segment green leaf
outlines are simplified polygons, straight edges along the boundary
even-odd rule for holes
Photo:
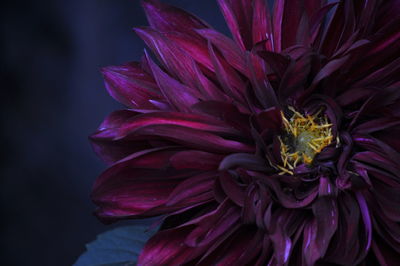
[[[153,221],[146,220],[148,221],[137,221],[135,225],[120,227],[98,235],[96,240],[86,245],[87,251],[81,255],[75,263],[74,266],[131,266],[136,264],[138,257],[143,247],[147,241],[159,228],[149,228]]]

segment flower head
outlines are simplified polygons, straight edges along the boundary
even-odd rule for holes
[[[91,138],[95,150],[110,166],[96,181],[92,196],[98,207],[97,214],[103,221],[164,215],[161,230],[148,241],[140,257],[140,265],[212,265],[356,265],[368,262],[374,265],[396,265],[400,256],[400,109],[400,0],[363,0],[328,3],[322,0],[276,0],[272,12],[264,0],[217,0],[233,37],[226,37],[201,20],[182,10],[154,0],[147,0],[143,4],[150,26],[134,29],[154,54],[158,64],[147,51],[141,61],[102,69],[110,95],[128,107],[109,115]]]

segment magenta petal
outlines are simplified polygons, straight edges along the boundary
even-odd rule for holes
[[[151,136],[156,136],[182,145],[188,147],[205,151],[219,153],[244,152],[252,152],[255,150],[252,146],[235,141],[225,139],[217,135],[192,129],[174,125],[155,125],[141,128],[135,131],[130,137],[140,139],[146,139]]]
[[[192,93],[197,93],[196,97],[200,99],[207,99],[207,96],[212,96],[217,95],[216,92],[210,91],[211,82],[204,76],[189,53],[182,48],[176,45],[176,38],[171,40],[172,37],[179,37],[178,33],[172,34],[164,34],[150,28],[141,27],[143,28],[135,28],[136,33],[141,37],[152,50],[159,60],[166,68],[164,72],[171,74],[171,78],[173,78],[187,86]],[[154,65],[147,55],[147,61],[156,81],[159,82],[158,76],[154,72]],[[163,87],[158,84],[162,91]],[[188,45],[192,45],[190,41]],[[166,91],[163,91],[165,96]],[[202,95],[203,92],[206,95]]]
[[[212,44],[209,41],[209,50],[210,54],[218,80],[226,94],[240,103],[244,102],[244,93],[246,88],[244,83],[240,77],[234,69],[228,65],[224,64],[220,61]]]
[[[242,73],[247,73],[248,71],[245,65],[245,61],[244,57],[245,55],[241,49],[230,39],[224,35],[214,30],[210,29],[203,29],[196,31],[203,37],[211,42],[221,53],[227,62]]]
[[[137,113],[133,111],[127,110],[119,110],[121,111],[116,111],[107,116],[96,132],[89,137],[90,138],[93,149],[99,157],[105,161],[106,163],[111,164],[133,153],[138,150],[149,148],[146,142],[138,143],[134,143],[127,141],[122,140],[120,141],[113,141],[115,134],[119,129],[120,126],[124,124],[128,120],[134,117]]]
[[[107,132],[111,131],[114,133],[108,133],[109,137],[113,137],[117,139],[125,138],[128,135],[143,127],[161,125],[174,125],[204,131],[218,133],[222,135],[240,136],[240,132],[234,129],[225,123],[214,118],[196,114],[191,114],[175,112],[156,112],[152,113],[137,115],[131,119],[125,121],[115,128],[107,128],[98,131],[101,132],[107,129]]]
[[[152,76],[147,73],[140,67],[138,63],[132,63],[121,66],[112,66],[103,68],[102,71],[104,77],[107,90],[112,97],[118,101],[119,101],[127,106],[146,109],[154,109],[154,107],[149,101],[153,99],[159,99],[161,95],[157,86]]]
[[[196,103],[201,99],[201,95],[196,90],[186,86],[169,76],[164,72],[153,62],[149,59],[151,69],[152,69],[153,73],[158,85],[164,96],[175,109],[185,112],[190,112],[190,107]]]
[[[273,31],[272,30],[272,24],[270,12],[268,7],[266,1],[262,0],[253,0],[253,13],[252,30],[253,44],[256,44],[266,40],[266,50],[274,50],[272,40],[273,36],[272,35]]]
[[[246,25],[243,25],[239,20],[238,16],[239,14],[234,11],[239,11],[237,7],[238,5],[241,6],[240,1],[236,1],[232,2],[231,0],[218,0],[218,3],[227,23],[230,30],[237,44],[244,50],[247,48],[246,43],[248,46],[247,40],[245,36],[242,36],[241,31],[245,29],[246,29]],[[236,8],[233,6],[237,4]],[[243,9],[242,12],[244,11]]]

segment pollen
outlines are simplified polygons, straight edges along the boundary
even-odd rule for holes
[[[294,173],[294,168],[301,164],[311,165],[315,156],[323,150],[326,146],[330,145],[333,139],[332,130],[332,124],[330,124],[326,115],[321,115],[322,109],[313,115],[304,115],[297,111],[292,107],[287,108],[294,114],[289,118],[285,117],[284,113],[281,112],[283,124],[283,134],[279,137],[282,165],[277,165],[277,168],[281,171],[280,175],[288,174],[293,175]]]

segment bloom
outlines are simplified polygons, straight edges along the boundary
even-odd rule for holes
[[[400,256],[400,143],[398,136],[400,132],[400,0],[363,0],[328,3],[322,0],[276,0],[272,12],[264,0],[217,0],[234,40],[216,31],[200,19],[178,8],[153,0],[142,3],[150,25],[134,29],[157,58],[158,65],[146,51],[141,61],[103,68],[106,87],[111,96],[128,107],[108,116],[91,138],[95,150],[110,166],[95,182],[92,197],[98,208],[96,213],[103,221],[164,215],[161,230],[148,241],[140,257],[139,265],[217,264],[222,265],[366,265],[396,265]]]

